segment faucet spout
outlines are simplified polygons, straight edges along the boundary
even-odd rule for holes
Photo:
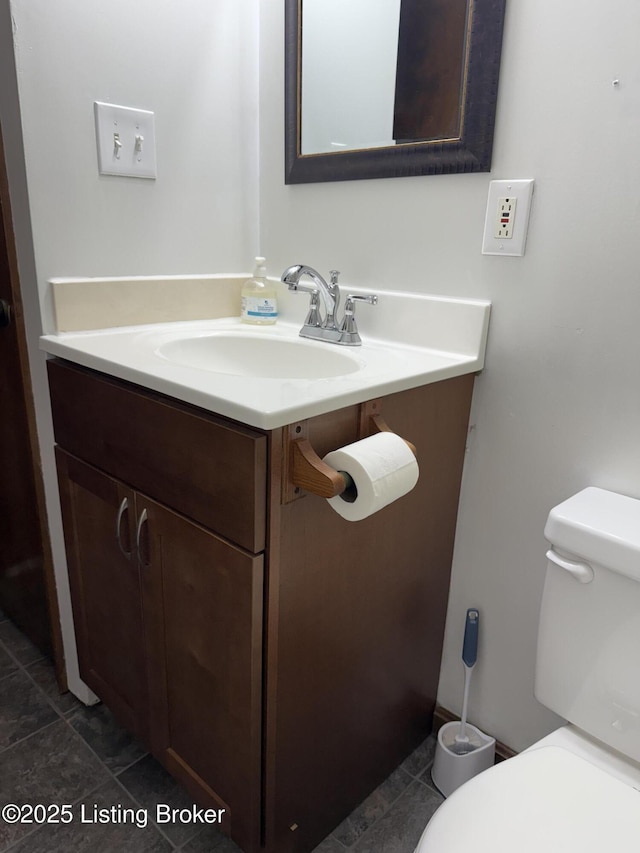
[[[298,264],[290,267],[284,271],[281,278],[282,282],[288,285],[289,290],[295,291],[318,292],[325,309],[325,318],[322,326],[326,329],[337,330],[336,315],[339,302],[339,289],[337,279],[330,284],[314,269],[305,265]],[[314,285],[301,283],[300,279],[304,276],[310,278]]]

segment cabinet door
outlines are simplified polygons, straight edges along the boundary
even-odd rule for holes
[[[122,484],[56,447],[56,454],[80,671],[82,678],[113,712],[123,725],[142,739],[146,739],[146,688],[144,658],[144,639],[139,571],[133,540],[134,493]]]
[[[226,809],[222,826],[247,853],[258,849],[260,819],[263,557],[249,554],[156,502],[136,496],[137,519],[144,519],[138,538],[146,629],[152,751],[202,805]]]

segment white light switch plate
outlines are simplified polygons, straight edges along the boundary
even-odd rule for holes
[[[494,255],[523,256],[525,249],[534,183],[534,179],[521,179],[517,180],[497,180],[490,183],[486,213],[482,249],[483,254]]]
[[[109,175],[129,176],[152,179],[157,177],[155,142],[154,112],[131,108],[95,101],[94,105],[99,173]]]

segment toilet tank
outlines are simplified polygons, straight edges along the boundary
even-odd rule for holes
[[[550,543],[539,625],[535,686],[535,695],[540,702],[597,739],[640,762],[640,500],[592,487],[573,496],[551,510],[545,528],[545,536]]]

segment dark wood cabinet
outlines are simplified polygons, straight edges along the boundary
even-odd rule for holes
[[[252,555],[155,502],[137,497],[139,512],[147,511],[140,547],[143,554],[142,581],[145,621],[149,695],[149,730],[153,752],[202,804],[225,809],[222,825],[246,849],[256,849],[259,843],[262,675],[263,555]]]
[[[250,554],[58,448],[56,449],[81,675],[129,731],[134,732],[203,805],[223,810],[221,825],[249,849],[258,844],[262,667],[263,556]]]
[[[134,492],[112,478],[56,448],[56,455],[80,670],[86,683],[113,711],[122,724],[141,739],[147,740],[147,708],[143,618],[139,567],[134,550]]]
[[[81,675],[96,693],[202,805],[226,810],[222,826],[246,853],[308,853],[417,746],[430,731],[438,681],[458,501],[473,377],[464,376],[386,397],[381,401],[387,423],[417,446],[421,474],[415,490],[368,519],[353,524],[339,517],[322,498],[293,489],[288,482],[290,436],[302,431],[320,456],[362,436],[362,406],[351,406],[270,432],[249,428],[132,385],[65,362],[50,361],[49,370],[60,485]]]

